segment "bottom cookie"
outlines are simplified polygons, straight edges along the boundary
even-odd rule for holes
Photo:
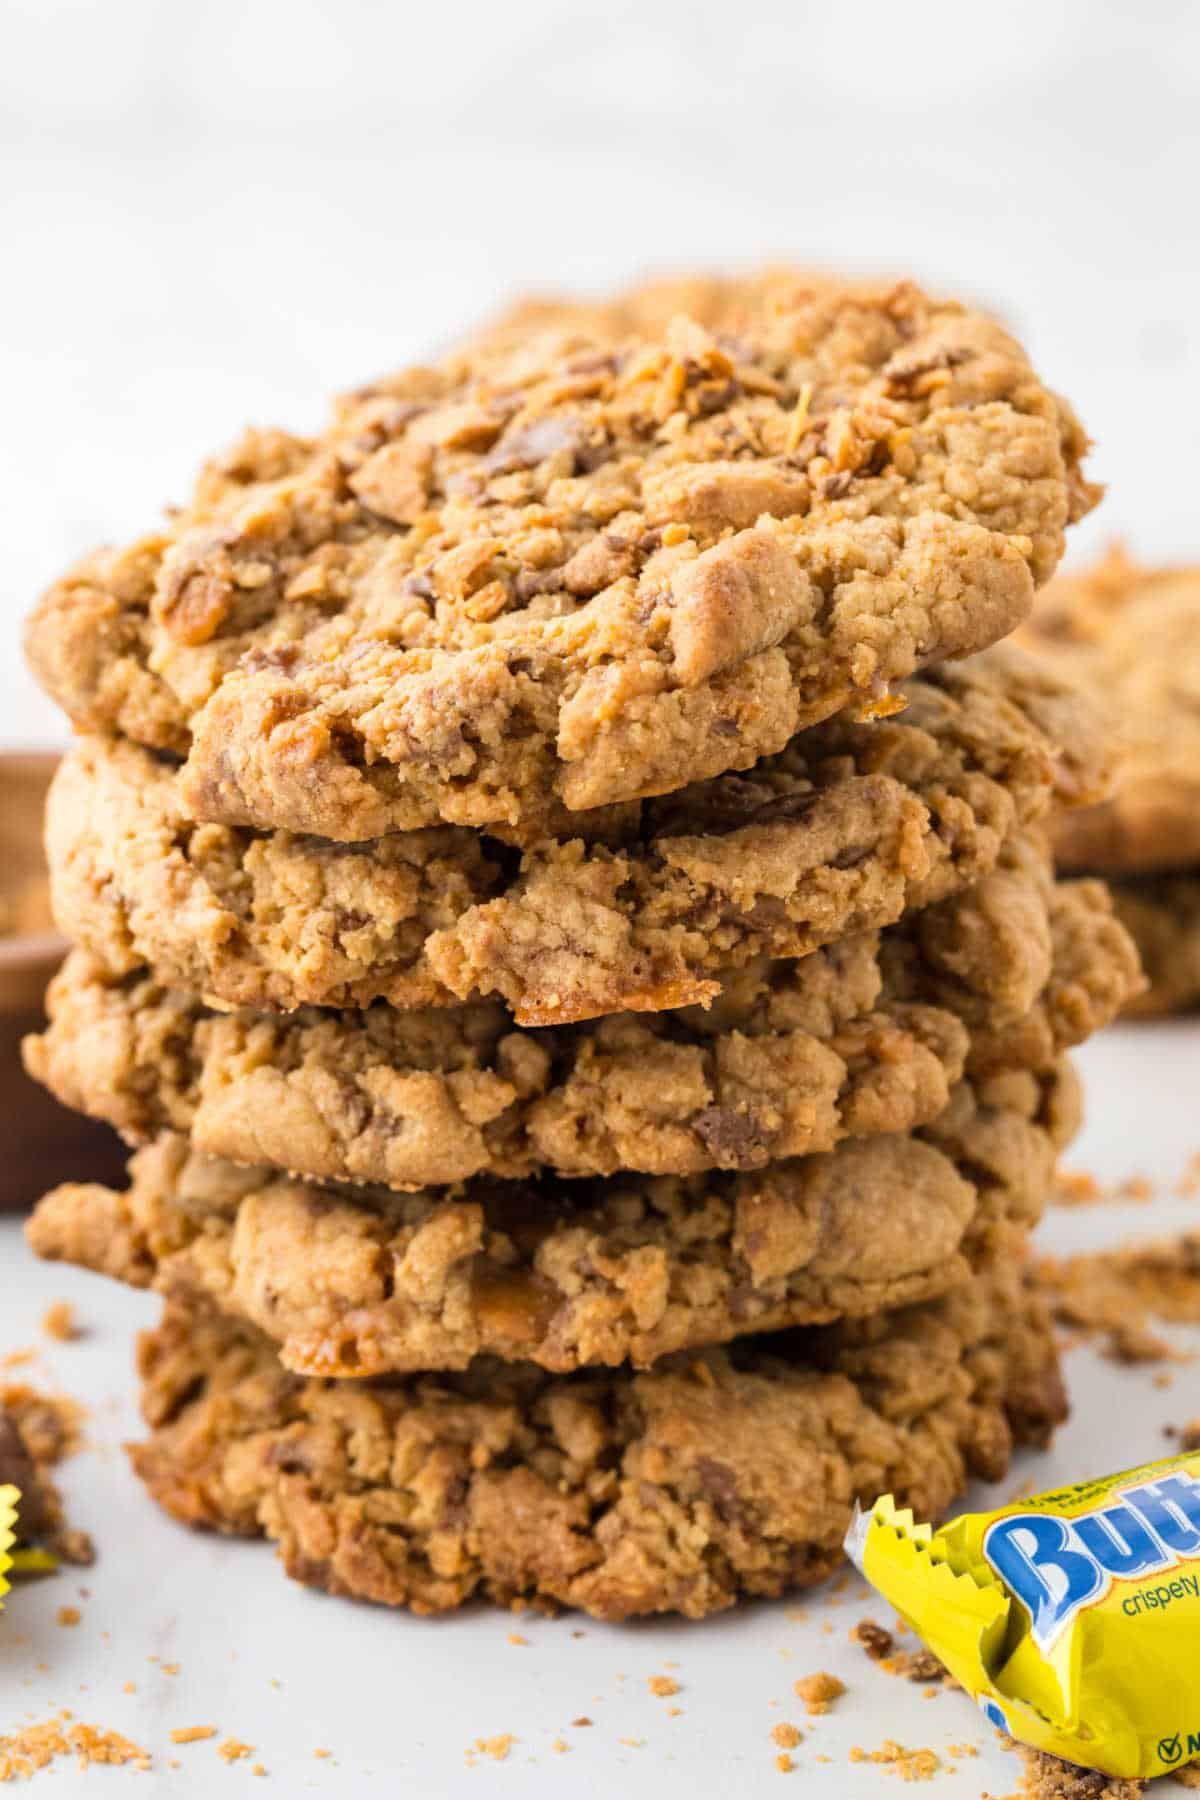
[[[1149,986],[1126,1006],[1126,1015],[1147,1017],[1200,1008],[1200,870],[1118,879],[1111,883],[1116,913],[1136,943]]]
[[[465,1374],[373,1382],[336,1382],[287,1374],[264,1338],[207,1314],[169,1308],[160,1327],[142,1336],[139,1359],[149,1439],[130,1450],[135,1470],[164,1509],[186,1523],[274,1539],[290,1576],[316,1588],[432,1615],[481,1597],[502,1605],[573,1606],[610,1621],[662,1611],[698,1617],[732,1605],[740,1595],[772,1596],[819,1581],[837,1565],[853,1505],[890,1491],[924,1518],[944,1511],[971,1477],[1000,1478],[1015,1440],[1043,1444],[1066,1412],[1052,1331],[1020,1268],[1013,1264],[940,1300],[877,1318],[669,1358],[647,1373],[589,1372],[563,1377],[482,1357]]]

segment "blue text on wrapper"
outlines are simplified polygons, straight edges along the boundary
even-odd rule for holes
[[[1115,1581],[1137,1581],[1200,1559],[1200,1481],[1182,1472],[1117,1491],[1115,1502],[1071,1518],[1032,1510],[1008,1515],[994,1522],[983,1537],[983,1552],[990,1565],[1030,1614],[1033,1639],[1044,1652],[1079,1611],[1102,1600]],[[1132,1597],[1134,1612],[1151,1611],[1182,1598],[1200,1598],[1200,1576],[1185,1574]]]

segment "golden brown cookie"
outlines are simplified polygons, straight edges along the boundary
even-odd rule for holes
[[[1116,916],[1135,942],[1145,971],[1148,986],[1126,1004],[1128,1014],[1147,1017],[1200,1008],[1200,869],[1194,873],[1149,875],[1113,881],[1112,892]]]
[[[1141,568],[1117,548],[1091,570],[1057,579],[1047,590],[1022,638],[1058,672],[1090,685],[1111,711],[1114,734],[1119,738],[1125,756],[1115,790],[1102,804],[1063,815],[1055,844],[1062,867],[1106,874],[1180,870],[1200,861],[1200,567]]]
[[[402,1013],[381,1002],[364,1011],[216,1012],[142,971],[115,977],[83,952],[73,953],[50,987],[48,1029],[25,1043],[26,1067],[67,1105],[110,1122],[134,1145],[164,1130],[185,1131],[197,1150],[323,1180],[368,1182],[401,1189],[456,1182],[484,1173],[516,1179],[546,1169],[570,1176],[745,1169],[829,1149],[848,1136],[907,1131],[937,1116],[964,1069],[1042,1068],[1114,1017],[1139,986],[1136,954],[1098,882],[1052,883],[1043,853],[1017,840],[998,869],[965,892],[886,931],[842,940],[795,962],[755,963],[729,977],[711,1008],[628,1015],[534,1032],[517,1030],[500,1003]]]
[[[45,1258],[74,1262],[253,1324],[276,1342],[288,1368],[338,1376],[465,1366],[475,1355],[524,1360],[561,1373],[589,1363],[645,1365],[672,1351],[801,1323],[868,1314],[944,1291],[965,1279],[968,1269],[1010,1254],[1013,1224],[1023,1232],[1041,1216],[1057,1151],[1078,1119],[1073,1079],[1066,1070],[1041,1077],[1016,1073],[957,1087],[946,1110],[919,1134],[851,1139],[833,1152],[778,1163],[752,1174],[472,1183],[405,1196],[381,1189],[326,1189],[194,1154],[182,1137],[165,1137],[133,1158],[127,1193],[90,1184],[58,1188],[42,1201],[28,1229],[31,1246]]]
[[[938,1301],[880,1318],[676,1357],[646,1373],[622,1371],[551,1377],[529,1366],[481,1359],[466,1373],[375,1383],[299,1380],[285,1372],[263,1338],[175,1308],[140,1344],[143,1408],[152,1435],[131,1451],[135,1468],[158,1502],[182,1522],[276,1541],[288,1574],[314,1587],[428,1614],[449,1610],[476,1596],[504,1605],[541,1599],[613,1620],[668,1610],[696,1617],[728,1607],[741,1595],[771,1596],[818,1581],[838,1565],[853,1504],[889,1491],[923,1518],[940,1515],[973,1475],[997,1480],[1006,1470],[1013,1441],[1043,1443],[1066,1412],[1052,1331],[1017,1262]]]
[[[867,279],[857,284],[821,271],[786,265],[770,265],[730,275],[702,272],[650,275],[613,293],[589,297],[561,292],[532,292],[515,298],[462,341],[478,352],[502,355],[541,335],[556,334],[565,348],[576,349],[578,340],[621,341],[626,338],[662,335],[681,314],[721,338],[753,334],[756,318],[787,313],[814,302],[823,294],[841,293],[848,300],[856,287],[868,301],[880,290],[880,281]]]
[[[57,917],[114,974],[150,965],[164,983],[235,1006],[285,1010],[304,1004],[360,1006],[380,997],[401,1008],[499,994],[523,1025],[557,1024],[613,1012],[657,1010],[713,999],[721,973],[763,957],[796,957],[957,893],[994,867],[1006,839],[1053,804],[1076,804],[1105,791],[1110,764],[1094,708],[1028,658],[1003,645],[965,664],[943,666],[904,685],[905,710],[891,719],[826,721],[744,775],[728,775],[591,820],[593,835],[517,851],[456,828],[389,835],[365,846],[192,822],[173,767],[127,741],[86,738],[63,763],[51,793],[46,833]]]
[[[1061,555],[1065,527],[1095,500],[1079,471],[1085,440],[1069,409],[1042,386],[1018,345],[991,319],[900,285],[873,291],[824,282],[747,316],[737,336],[719,339],[686,317],[644,337],[584,339],[565,351],[539,333],[407,371],[349,396],[317,439],[254,432],[204,471],[190,504],[132,547],[87,558],[50,591],[31,620],[26,644],[34,671],[77,723],[187,756],[183,790],[193,818],[358,839],[445,822],[537,832],[562,813],[682,788],[777,753],[799,731],[850,705],[872,705],[921,665],[990,645],[1020,622]]]

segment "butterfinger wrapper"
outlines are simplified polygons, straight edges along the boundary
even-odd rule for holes
[[[16,1537],[15,1529],[19,1494],[15,1486],[0,1486],[0,1606],[10,1585],[6,1577],[12,1565],[11,1551]]]
[[[1150,1778],[1200,1760],[1200,1452],[1167,1459],[981,1513],[965,1514],[938,1528],[918,1522],[887,1495],[856,1516],[845,1543],[850,1557],[981,1707],[990,1722],[1024,1744],[1121,1779]]]

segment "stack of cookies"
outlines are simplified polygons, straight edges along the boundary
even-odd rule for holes
[[[1061,816],[1055,833],[1058,862],[1066,871],[1095,871],[1111,880],[1118,915],[1136,940],[1149,983],[1128,1010],[1154,1016],[1200,1006],[1200,568],[1181,566],[1146,570],[1116,548],[1091,570],[1053,581],[1023,636],[1065,678],[1087,686],[1110,711],[1124,757],[1116,790],[1101,804]]]
[[[1025,1247],[1077,1109],[1064,1051],[1120,1009],[1138,982],[1135,954],[1097,882],[1055,882],[1042,832],[1050,811],[1100,797],[1109,755],[1089,706],[1053,673],[1005,644],[1093,496],[1081,477],[1082,432],[994,321],[902,286],[880,292],[777,280],[664,324],[627,304],[583,321],[533,313],[450,357],[350,395],[317,440],[257,431],[204,471],[190,507],[131,548],[90,558],[46,596],[28,633],[32,664],[84,734],[58,775],[47,826],[58,918],[78,944],[49,993],[50,1028],[26,1046],[30,1069],[72,1105],[112,1121],[136,1148],[126,1191],[76,1184],[48,1195],[30,1226],[34,1248],[163,1292],[166,1316],[139,1351],[148,1437],[133,1462],[154,1496],[181,1520],[272,1538],[301,1581],[429,1613],[481,1596],[579,1606],[609,1618],[674,1608],[691,1616],[818,1579],[836,1563],[853,1500],[891,1489],[924,1514],[944,1509],[972,1473],[999,1476],[1014,1440],[1043,1441],[1064,1410],[1052,1338],[1026,1277]]]

